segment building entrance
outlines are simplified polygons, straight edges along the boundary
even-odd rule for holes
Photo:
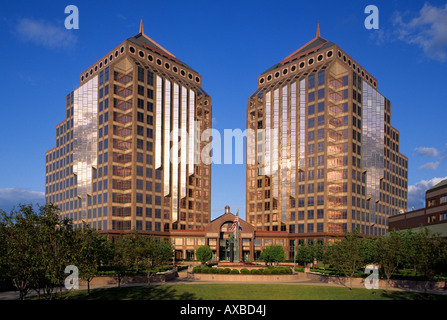
[[[220,242],[220,254],[219,256],[221,261],[228,261],[233,262],[234,258],[234,245],[230,239],[221,239]]]
[[[233,262],[234,260],[234,245],[233,234],[231,228],[233,223],[231,222],[227,222],[222,225],[220,230],[219,249],[219,260],[222,261],[226,261]]]

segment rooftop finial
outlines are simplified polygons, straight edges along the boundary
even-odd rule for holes
[[[316,36],[317,38],[320,37],[320,29],[319,22],[317,22],[317,29]]]
[[[140,26],[139,33],[142,34],[144,34],[143,21],[143,20],[141,17]]]

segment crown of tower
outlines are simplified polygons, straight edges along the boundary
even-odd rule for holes
[[[298,59],[308,54],[334,45],[335,44],[321,37],[319,21],[317,24],[316,35],[313,39],[289,55],[280,62],[267,70],[263,73],[270,71],[279,67],[293,60]]]

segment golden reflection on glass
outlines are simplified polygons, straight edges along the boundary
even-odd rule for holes
[[[296,124],[297,118],[297,108],[296,110],[297,102],[297,94],[296,96],[297,83],[295,82],[291,84],[291,122],[290,145],[290,164],[291,168],[290,177],[290,195],[294,197],[296,193],[296,148],[297,122]]]
[[[180,136],[181,142],[181,148],[180,153],[181,151],[180,170],[180,198],[186,197],[186,175],[187,153],[187,144],[188,140],[187,123],[187,89],[182,86],[181,89],[181,107],[180,105],[181,113],[181,138]]]
[[[288,149],[288,86],[284,86],[282,89],[282,124],[282,135],[281,142],[282,146],[281,155],[281,221],[287,221],[287,183],[288,161],[289,158],[287,153]]]
[[[164,101],[164,144],[163,148],[164,152],[163,163],[164,188],[164,196],[169,195],[170,191],[170,132],[171,128],[170,124],[171,120],[171,82],[167,79],[165,80]]]
[[[188,151],[189,155],[188,156],[188,168],[189,176],[193,175],[194,173],[195,150],[196,133],[195,112],[195,93],[193,90],[189,90],[189,136]]]
[[[265,158],[264,160],[265,164],[264,169],[265,167],[265,174],[267,175],[271,175],[271,142],[272,144],[271,137],[271,119],[272,115],[271,110],[271,92],[267,92],[266,94],[266,98],[265,102],[266,106],[266,114],[265,119],[266,123],[265,128]]]
[[[305,166],[305,153],[306,131],[306,125],[305,127],[306,119],[306,93],[305,86],[306,82],[304,78],[300,82],[300,112],[299,117],[300,129],[299,127],[300,132],[299,145],[300,143],[299,152],[299,157],[300,159],[299,164],[299,168],[304,170]]]
[[[77,194],[81,197],[80,219],[85,219],[87,210],[87,194],[92,193],[92,173],[93,167],[97,165],[97,150],[98,98],[98,76],[95,77],[74,91],[73,146],[73,173],[77,175]]]
[[[275,134],[273,138],[273,148],[272,153],[273,151],[273,197],[279,197],[279,174],[278,170],[279,164],[279,135]],[[280,119],[279,114],[279,88],[274,91],[274,102],[273,121],[274,121],[273,128],[279,128],[279,123]]]
[[[376,222],[376,201],[380,200],[380,180],[384,175],[384,115],[385,101],[384,97],[365,81],[363,81],[363,105],[362,140],[363,144],[362,149],[362,167],[366,172],[366,195],[371,198],[370,203],[370,222]]]
[[[172,133],[172,152],[171,156],[172,162],[172,222],[178,221],[178,210],[179,206],[178,191],[178,183],[179,151],[178,138],[179,140],[179,88],[178,84],[174,83],[173,86],[173,109],[172,120],[173,124]]]
[[[162,108],[163,94],[162,90],[163,86],[163,82],[161,77],[157,75],[156,80],[156,122],[155,145],[156,143],[155,150],[155,169],[159,169],[162,165],[162,114],[163,106]]]

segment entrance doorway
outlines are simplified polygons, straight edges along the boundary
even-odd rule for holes
[[[221,261],[228,261],[233,262],[234,258],[234,245],[230,239],[220,239],[220,249],[219,256]]]
[[[220,229],[219,246],[219,260],[222,261],[226,261],[233,262],[234,260],[234,241],[232,237],[233,233],[231,229],[233,224],[233,222],[229,221],[223,224]]]

